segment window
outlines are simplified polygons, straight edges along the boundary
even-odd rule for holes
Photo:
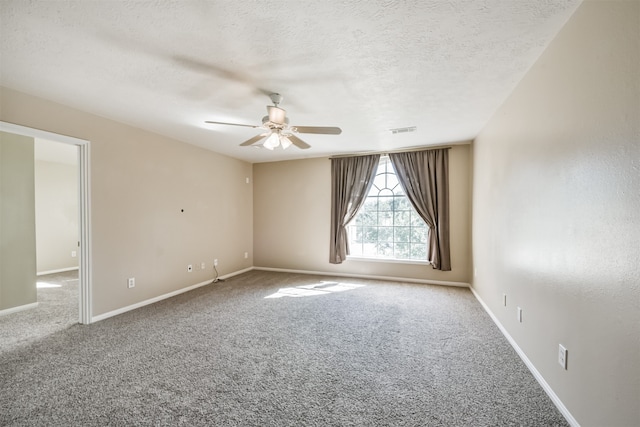
[[[361,209],[347,227],[349,239],[350,256],[358,257],[426,261],[427,257],[428,227],[412,206],[399,183],[392,165],[388,157],[381,157],[373,184]]]

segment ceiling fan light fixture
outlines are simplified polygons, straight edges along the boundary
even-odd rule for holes
[[[288,148],[288,147],[292,145],[292,142],[285,136],[280,135],[280,143],[282,147],[283,150]]]
[[[280,143],[279,136],[277,133],[271,133],[271,134],[264,143],[263,147],[267,149],[272,150],[277,147]]]

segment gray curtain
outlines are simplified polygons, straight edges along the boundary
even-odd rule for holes
[[[395,153],[389,155],[399,180],[413,206],[429,227],[428,260],[436,270],[451,271],[449,229],[449,200],[448,177],[448,148],[422,151]]]
[[[364,202],[372,184],[379,161],[380,154],[362,156],[338,158],[331,159],[331,184],[332,188],[331,211],[330,263],[341,264],[349,253],[348,240],[346,226],[354,217]]]

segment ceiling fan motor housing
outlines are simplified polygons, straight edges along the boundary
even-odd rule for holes
[[[287,123],[286,112],[285,110],[275,106],[267,106],[268,116],[267,116],[269,121],[276,124],[282,125]]]

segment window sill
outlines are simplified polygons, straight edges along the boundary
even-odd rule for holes
[[[347,256],[346,260],[349,261],[367,262],[390,263],[406,264],[421,265],[431,266],[431,264],[427,261],[411,260],[407,260],[387,258],[362,257],[359,256]]]

